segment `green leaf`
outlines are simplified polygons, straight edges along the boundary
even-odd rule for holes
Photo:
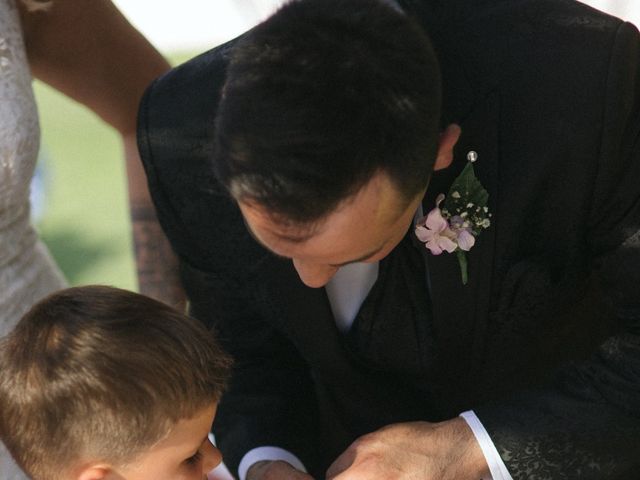
[[[483,207],[487,206],[489,194],[484,188],[476,176],[473,165],[470,161],[457,178],[453,182],[445,200],[444,207],[452,213],[456,206],[465,206],[469,203],[473,203],[477,207]],[[460,196],[459,200],[453,197],[453,192],[458,192]]]

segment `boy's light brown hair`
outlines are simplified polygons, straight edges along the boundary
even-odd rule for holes
[[[34,306],[20,321],[14,331],[0,341],[0,436],[19,465],[36,480],[56,479],[82,461],[95,460],[125,465],[165,436],[179,420],[188,419],[220,399],[226,383],[231,363],[210,332],[198,322],[153,299],[128,291],[107,287],[89,286],[66,289],[51,295]]]

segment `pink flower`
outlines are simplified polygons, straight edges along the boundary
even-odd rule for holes
[[[435,255],[439,255],[444,251],[450,253],[454,252],[458,248],[463,251],[468,251],[475,245],[475,238],[473,234],[464,219],[459,216],[453,217],[450,222],[443,216],[439,205],[444,200],[445,196],[441,193],[436,200],[436,207],[430,211],[428,215],[420,219],[417,223],[415,231],[416,236],[420,241],[424,242],[426,247]]]
[[[451,229],[448,222],[442,215],[439,205],[444,199],[444,195],[440,194],[436,200],[436,207],[430,211],[428,215],[419,220],[415,230],[415,234],[420,241],[424,242],[426,247],[435,255],[439,255],[444,251],[451,253],[458,249],[457,237],[456,233]]]
[[[475,242],[475,238],[471,232],[467,229],[462,229],[457,232],[457,243],[459,248],[464,251],[468,251],[474,246]]]
[[[478,156],[476,151],[470,151],[467,156],[469,162],[453,182],[449,190],[449,198],[441,211],[440,204],[445,200],[445,194],[440,194],[436,199],[436,206],[424,217],[417,221],[415,229],[415,235],[433,255],[439,255],[444,252],[455,253],[460,267],[463,286],[467,284],[468,278],[468,263],[466,255],[475,244],[475,237],[491,225],[489,210],[487,204],[489,195],[475,175],[472,163],[476,161]]]
[[[471,231],[468,221],[458,215],[453,217],[449,221],[450,227],[456,236],[456,242],[461,250],[468,251],[475,245],[475,237]]]

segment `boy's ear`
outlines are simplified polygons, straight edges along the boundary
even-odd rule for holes
[[[113,471],[111,467],[107,465],[101,464],[93,464],[83,467],[76,478],[76,480],[102,480],[113,479]]]

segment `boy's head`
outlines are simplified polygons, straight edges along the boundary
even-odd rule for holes
[[[130,480],[199,479],[220,461],[220,455],[208,441],[207,436],[230,369],[230,361],[209,332],[198,322],[157,301],[134,293],[107,287],[91,286],[66,289],[50,296],[33,307],[22,319],[11,334],[0,340],[0,436],[21,467],[36,480],[117,478]]]

